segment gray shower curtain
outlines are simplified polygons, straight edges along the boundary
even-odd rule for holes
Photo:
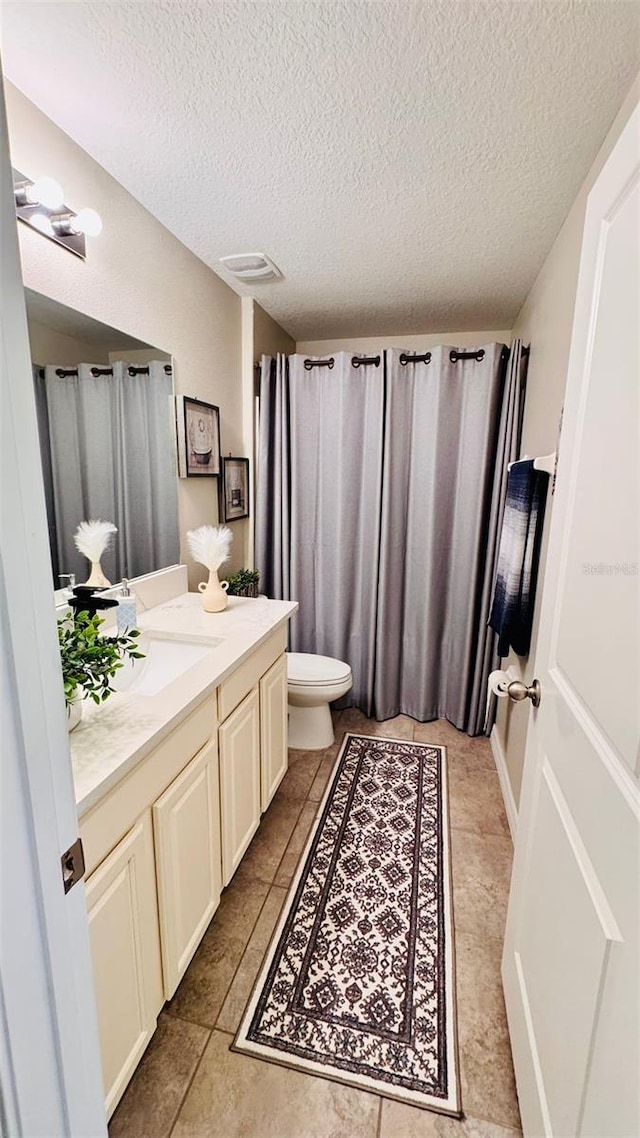
[[[113,374],[93,376],[91,364],[78,364],[78,374],[59,377],[55,365],[45,367],[45,386],[51,454],[53,500],[59,572],[75,572],[79,581],[86,579],[88,563],[77,551],[72,537],[80,521],[96,518],[112,521],[119,530],[101,564],[109,580],[116,582],[124,576],[133,577],[176,562],[179,554],[176,477],[171,409],[172,380],[161,361],[150,362],[148,374],[129,375],[127,362],[117,361],[110,365]]]
[[[347,701],[382,720],[403,712],[423,721],[443,716],[472,735],[482,732],[487,675],[497,663],[494,635],[487,627],[499,524],[506,486],[506,463],[517,454],[523,391],[520,343],[510,356],[502,344],[484,345],[482,359],[451,359],[452,347],[435,348],[428,363],[395,350],[381,354],[380,363],[353,367],[351,354],[335,354],[333,367],[305,369],[303,356],[262,360],[256,558],[268,596],[297,598],[301,606],[292,630],[291,648],[335,656],[350,662],[355,682]]]

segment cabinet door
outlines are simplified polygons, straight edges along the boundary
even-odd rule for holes
[[[256,686],[219,728],[221,800],[222,856],[223,882],[225,886],[229,883],[259,824],[261,814],[260,767],[259,690]]]
[[[86,885],[86,895],[99,1025],[107,1117],[111,1115],[155,1029],[157,1017],[163,1001],[151,815],[148,810],[89,878]]]
[[[261,806],[263,813],[267,808],[288,768],[287,729],[287,679],[286,656],[282,654],[260,680],[261,769]]]
[[[166,1000],[172,997],[219,903],[221,888],[221,866],[217,743],[214,739],[193,759],[152,807],[156,855],[164,992]]]

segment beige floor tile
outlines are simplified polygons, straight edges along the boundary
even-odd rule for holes
[[[456,728],[445,719],[439,719],[424,723],[415,722],[414,738],[416,742],[431,743],[435,745],[442,745],[455,750],[461,749],[468,744],[470,737]]]
[[[514,1080],[510,1044],[497,1038],[493,1032],[488,1032],[484,1040],[461,1040],[460,1047],[462,1100],[466,1110],[473,1116],[488,1116],[497,1124],[515,1129],[521,1125]]]
[[[268,884],[250,873],[243,860],[227,888],[223,890],[219,907],[209,927],[207,935],[213,935],[216,929],[224,930],[225,933],[240,937],[246,942],[251,934],[269,891]]]
[[[214,1025],[263,905],[269,891],[268,883],[244,875],[239,869],[228,889],[223,894],[221,903],[172,1000],[166,1005],[169,1014],[209,1027]]]
[[[289,886],[295,872],[310,831],[315,819],[318,804],[314,801],[305,803],[293,833],[284,854],[275,878],[275,884],[281,886]]]
[[[109,1138],[168,1138],[195,1069],[209,1038],[209,1029],[162,1014],[159,1019],[157,1029],[124,1095],[109,1124]]]
[[[379,1138],[520,1138],[520,1130],[507,1129],[495,1124],[471,1117],[466,1117],[459,1121],[437,1113],[409,1106],[385,1099],[382,1105],[381,1123]]]
[[[231,1036],[214,1031],[180,1113],[171,1138],[376,1138],[380,1101],[377,1097],[325,1079],[308,1076],[279,1065],[268,1063],[229,1051]]]
[[[273,885],[270,891],[238,968],[215,1026],[223,1031],[236,1032],[267,949],[287,894],[287,890]]]
[[[323,756],[323,751],[309,751],[289,750],[289,768],[278,789],[279,797],[305,802]]]
[[[416,721],[407,716],[402,715],[382,721],[367,718],[359,709],[351,708],[341,712],[336,729],[336,737],[341,736],[346,732],[369,735],[375,735],[395,739],[413,740]]]
[[[264,958],[264,952],[260,949],[254,949],[248,946],[243,956],[225,1000],[216,1024],[218,1029],[235,1035],[239,1026]]]
[[[245,873],[268,883],[273,883],[281,859],[298,820],[302,807],[301,801],[289,799],[277,793],[262,820],[260,826],[243,859],[242,865]]]
[[[325,792],[327,784],[335,767],[337,755],[330,753],[325,755],[322,759],[308,796],[310,801],[318,803],[322,798]]]
[[[466,830],[452,828],[451,835],[455,932],[468,932],[503,939],[513,850],[509,838],[487,834],[479,835]]]
[[[500,786],[497,774],[483,770],[468,770],[465,766],[457,765],[455,761],[448,763],[449,778],[448,783],[450,818],[451,826],[481,834],[494,834],[510,839],[510,833]]]
[[[174,996],[165,1006],[169,1014],[208,1027],[214,1027],[246,945],[240,938],[221,935],[208,944],[201,943]]]
[[[287,896],[287,889],[273,885],[271,888],[247,946],[265,952],[269,945],[274,928],[278,920],[283,905]]]
[[[369,721],[369,726],[364,733],[387,738],[400,740],[413,741],[414,737],[414,732],[417,722],[411,718],[405,715],[401,715],[382,721]]]
[[[458,931],[456,937],[456,967],[459,1039],[464,1110],[506,1126],[520,1127],[520,1119],[500,972],[502,944],[499,940]]]

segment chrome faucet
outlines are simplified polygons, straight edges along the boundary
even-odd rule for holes
[[[76,582],[76,573],[64,573],[58,575],[59,579],[61,582],[66,579],[70,582],[67,587],[62,586],[66,598],[72,597]]]

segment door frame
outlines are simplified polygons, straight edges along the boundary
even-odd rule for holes
[[[2,248],[0,292],[1,468],[0,584],[1,696],[3,730],[1,799],[3,852],[0,906],[0,1129],[18,1138],[49,1134],[102,1138],[107,1134],[84,883],[64,894],[60,857],[79,836],[57,636],[23,283],[20,265],[4,95],[0,84],[0,237]]]

